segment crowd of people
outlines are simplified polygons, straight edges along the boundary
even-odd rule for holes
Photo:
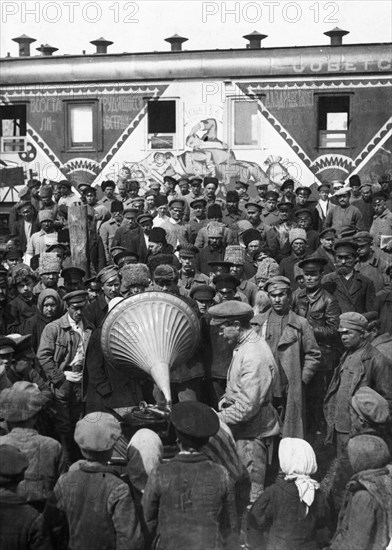
[[[15,549],[130,550],[147,549],[210,550],[243,548],[277,550],[383,550],[392,545],[392,441],[390,412],[392,405],[392,179],[386,174],[375,184],[363,184],[355,174],[347,184],[337,180],[307,187],[284,180],[279,193],[263,184],[255,184],[256,197],[248,194],[252,183],[239,181],[223,197],[216,177],[166,178],[141,189],[138,180],[104,181],[99,188],[77,183],[29,180],[9,214],[10,233],[2,254],[0,270],[0,548]],[[108,312],[122,300],[146,292],[162,292],[182,298],[194,310],[200,325],[200,338],[190,358],[170,365],[171,402],[167,403],[161,391],[141,369],[114,369],[101,349],[101,332]],[[123,437],[116,410],[137,406],[143,401],[159,404],[175,430],[178,453],[167,460],[161,438],[148,428],[138,430],[124,447],[122,472],[110,460]],[[87,270],[73,263],[68,218],[70,206],[84,203],[88,228]]]

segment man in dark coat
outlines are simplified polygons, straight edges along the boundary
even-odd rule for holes
[[[313,255],[328,260],[324,267],[324,274],[335,272],[334,255],[333,253],[336,236],[336,231],[332,228],[328,228],[321,231],[319,236],[320,240],[320,244]]]
[[[37,233],[40,229],[40,225],[37,219],[35,210],[31,203],[32,202],[22,202],[18,207],[18,212],[21,217],[15,223],[12,229],[12,233],[19,238],[20,244],[20,248],[24,253],[26,250],[28,241],[32,234]]]
[[[180,451],[173,459],[160,465],[149,476],[142,500],[145,521],[150,534],[162,548],[178,548],[190,550],[208,549],[221,550],[226,542],[226,548],[239,548],[236,538],[237,522],[233,492],[228,472],[223,466],[211,462],[200,450],[219,429],[219,420],[217,414],[206,405],[193,401],[185,401],[174,406],[170,414],[170,419],[175,428],[179,443]]]
[[[137,223],[137,219],[139,212],[136,208],[130,207],[125,207],[124,212],[123,220],[121,226],[119,227],[114,235],[112,242],[112,247],[117,246],[121,246],[128,250],[128,249],[132,248],[132,242],[137,239],[142,231]]]
[[[341,335],[343,345],[346,351],[342,357],[339,365],[336,369],[324,401],[324,412],[328,427],[327,442],[331,442],[336,436],[337,448],[337,466],[332,485],[332,494],[336,510],[340,507],[344,488],[351,475],[347,452],[347,445],[352,428],[349,403],[358,388],[362,386],[368,386],[376,391],[388,401],[390,408],[392,407],[392,361],[388,359],[370,344],[366,339],[368,324],[367,319],[359,313],[353,312],[348,312],[340,315],[339,331]]]
[[[100,271],[96,277],[102,287],[102,293],[93,302],[89,303],[85,309],[84,314],[87,320],[97,328],[103,320],[108,310],[108,304],[110,300],[120,295],[119,291],[120,287],[120,280],[118,268],[114,266],[107,266]]]
[[[208,263],[214,261],[224,260],[225,248],[223,244],[224,225],[218,222],[211,222],[206,226],[208,237],[208,245],[202,248],[196,258],[196,269],[205,275],[209,275],[210,271]]]
[[[299,228],[295,228],[289,231],[289,241],[291,249],[291,255],[282,259],[279,265],[279,270],[281,275],[288,278],[291,282],[293,291],[298,287],[294,271],[295,267],[300,261],[304,259],[307,254],[307,239],[306,230]]]
[[[336,271],[335,272],[327,274],[322,278],[322,286],[337,299],[342,313],[346,312],[355,311],[359,313],[363,313],[374,310],[374,305],[376,301],[375,288],[373,282],[366,277],[355,271],[354,267],[356,262],[358,245],[354,241],[345,238],[337,240],[334,247]]]

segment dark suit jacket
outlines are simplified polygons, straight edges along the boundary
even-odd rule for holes
[[[27,240],[25,235],[24,226],[24,220],[20,219],[15,222],[15,223],[12,230],[14,235],[15,235],[19,238],[21,245],[21,249],[24,253],[26,252],[27,244]],[[32,223],[32,229],[31,234],[32,234],[39,231],[40,230],[40,226],[36,218]]]
[[[322,282],[322,286],[337,299],[342,313],[353,311],[361,314],[372,311],[376,308],[376,296],[374,284],[366,277],[355,271],[349,285],[344,278],[336,272],[324,275]]]

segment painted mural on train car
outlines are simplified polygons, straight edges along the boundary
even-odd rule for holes
[[[152,179],[162,181],[165,175],[179,176],[208,175],[217,177],[222,183],[222,190],[238,178],[255,183],[260,181],[278,187],[288,176],[305,185],[331,178],[347,179],[352,173],[358,173],[364,181],[375,181],[380,175],[391,172],[391,150],[392,120],[391,79],[384,75],[376,78],[350,75],[338,78],[327,77],[316,80],[304,77],[286,81],[270,79],[237,82],[209,81],[136,84],[132,82],[37,86],[1,87],[1,107],[26,105],[26,135],[24,149],[19,152],[2,152],[2,166],[22,166],[25,174],[57,181],[65,177],[76,182],[86,181],[95,185],[106,179],[138,179],[143,187]]]

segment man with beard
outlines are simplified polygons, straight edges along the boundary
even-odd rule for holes
[[[87,305],[84,310],[84,314],[87,320],[96,328],[100,325],[108,311],[108,304],[112,299],[120,296],[120,280],[118,268],[114,266],[107,266],[98,273],[96,277],[97,281],[102,285],[102,294],[100,294],[96,300]]]
[[[237,223],[238,221],[246,218],[245,213],[239,208],[240,198],[238,191],[228,191],[226,197],[226,208],[222,219],[223,223],[229,227],[233,231],[237,231]]]
[[[333,196],[337,201],[337,206],[328,212],[324,224],[325,228],[332,227],[339,233],[343,227],[352,226],[358,231],[362,231],[364,228],[363,218],[360,210],[353,205],[350,204],[350,187],[343,187],[335,192]]]
[[[265,206],[265,199],[268,189],[268,185],[264,183],[260,182],[257,182],[254,184],[259,197],[256,198],[256,202],[260,204],[263,209]]]
[[[208,239],[208,244],[200,250],[196,260],[196,269],[207,276],[210,271],[208,262],[224,260],[225,247],[223,245],[224,225],[218,222],[210,222],[206,227]]]
[[[296,198],[296,204],[294,205],[293,212],[295,214],[297,210],[306,208],[310,210],[312,217],[312,228],[317,230],[319,226],[319,220],[318,213],[314,207],[313,203],[308,200],[312,192],[310,188],[304,186],[300,186],[295,190]]]
[[[215,203],[219,204],[223,210],[224,206],[224,202],[222,199],[215,197],[219,186],[219,180],[214,177],[205,177],[203,182],[204,190],[204,197],[207,202],[207,207]]]
[[[49,288],[53,290],[58,291],[58,284],[61,268],[61,259],[57,254],[52,252],[48,253],[43,252],[39,259],[39,267],[38,271],[40,280],[35,286],[33,290],[34,295],[38,296],[42,291]]]
[[[371,184],[363,184],[360,188],[361,194],[361,198],[352,201],[352,205],[359,209],[362,215],[364,227],[365,231],[369,231],[373,221],[374,213],[374,209],[372,203],[372,188]]]
[[[24,334],[24,324],[26,320],[37,312],[37,300],[33,293],[33,289],[36,282],[36,278],[33,272],[28,268],[22,264],[20,268],[17,268],[13,275],[14,283],[16,287],[18,294],[9,304],[9,317],[8,332],[11,333]]]
[[[294,182],[292,179],[288,179],[283,182],[283,183],[280,189],[282,195],[281,199],[283,203],[290,203],[294,205],[295,205],[296,200],[296,196],[294,192]]]
[[[231,245],[226,248],[225,255],[225,260],[231,264],[230,269],[230,274],[239,280],[238,291],[245,295],[249,304],[253,307],[254,306],[258,290],[257,285],[246,278],[244,272],[244,268],[246,251],[241,245]]]
[[[178,247],[178,252],[181,268],[179,271],[179,275],[178,286],[184,288],[188,291],[192,290],[194,286],[203,285],[207,285],[209,282],[209,278],[207,275],[197,271],[195,267],[195,260],[196,256],[199,252],[198,248],[189,244],[183,244]]]
[[[373,282],[355,270],[355,265],[357,258],[358,245],[350,239],[340,239],[336,241],[334,248],[335,258],[335,272],[327,274],[322,278],[322,286],[337,299],[342,312],[353,312],[363,313],[374,310],[374,305],[376,301],[375,288]]]
[[[115,185],[114,181],[110,180],[107,180],[102,182],[101,186],[102,192],[103,190],[104,195],[98,202],[98,204],[101,204],[105,206],[110,212],[111,210],[111,204],[118,198],[115,194]]]
[[[292,284],[292,289],[296,289],[298,285],[295,279],[294,268],[301,260],[305,258],[307,251],[306,247],[307,245],[307,239],[306,230],[299,228],[294,228],[289,233],[289,241],[291,248],[291,255],[280,261],[280,274],[290,280]]]
[[[320,244],[313,255],[328,260],[324,267],[324,274],[335,272],[334,255],[333,253],[334,249],[334,245],[336,237],[336,231],[332,228],[328,228],[321,231],[319,236],[320,240]]]
[[[264,242],[263,235],[257,230],[252,228],[245,231],[242,236],[242,241],[245,247],[246,252],[244,266],[244,274],[246,279],[250,279],[255,275],[257,271],[257,267],[256,258],[259,253],[266,250],[265,240]]]
[[[307,397],[306,401],[307,409],[307,421],[308,429],[311,435],[321,431],[323,416],[322,404],[331,376],[340,356],[340,340],[338,332],[340,310],[337,300],[321,287],[321,282],[323,275],[323,269],[327,262],[324,258],[311,256],[299,262],[298,267],[303,270],[305,287],[296,293],[293,299],[292,308],[295,313],[307,319],[312,328],[318,345],[321,351],[321,359],[319,368],[307,387]]]
[[[212,203],[207,208],[207,218],[208,222],[201,227],[196,237],[194,245],[200,249],[204,247],[208,244],[208,237],[207,226],[209,222],[217,222],[221,223],[224,227],[223,238],[223,245],[226,246],[229,244],[233,244],[236,238],[235,231],[230,230],[226,225],[222,223],[223,217],[222,209],[220,205],[216,203]]]
[[[313,254],[319,245],[319,234],[317,230],[312,229],[312,216],[311,211],[307,208],[295,210],[295,216],[298,227],[303,229],[306,231],[307,241],[307,254]]]

